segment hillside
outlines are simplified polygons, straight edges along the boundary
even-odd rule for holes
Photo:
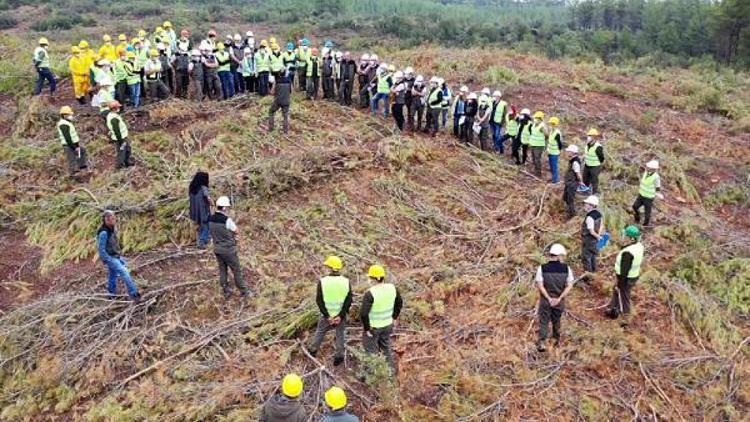
[[[626,213],[636,194],[640,165],[658,156],[666,199],[658,203],[654,228],[644,235],[649,261],[635,291],[636,315],[627,330],[600,315],[615,281],[611,269],[620,238],[602,254],[602,270],[590,285],[574,289],[563,322],[563,346],[545,354],[536,353],[533,272],[550,243],[563,242],[575,271],[580,275],[579,218],[565,222],[560,185],[548,185],[502,158],[457,144],[446,132],[435,138],[397,134],[393,123],[325,101],[310,103],[295,94],[290,135],[268,134],[262,129],[270,100],[251,97],[199,104],[173,99],[125,114],[133,135],[136,167],[117,173],[101,119],[92,110],[80,109],[77,126],[94,160],[95,174],[83,184],[69,183],[53,129],[59,106],[69,103],[70,82],[62,81],[60,97],[2,96],[0,162],[1,237],[7,249],[0,258],[0,420],[254,420],[258,408],[289,370],[305,375],[307,409],[318,415],[321,391],[333,384],[345,385],[355,412],[366,420],[640,420],[743,420],[750,411],[750,240],[750,136],[747,132],[749,80],[745,74],[704,70],[623,68],[559,61],[494,49],[448,49],[426,45],[409,51],[378,50],[387,60],[478,89],[486,85],[501,88],[510,102],[560,116],[567,141],[576,141],[591,124],[605,132],[609,160],[602,177],[603,207],[611,233],[618,233],[632,218]],[[326,342],[317,362],[301,349],[316,324],[315,281],[322,274],[321,259],[330,252],[342,256],[355,291],[355,312],[368,285],[365,272],[369,263],[382,262],[405,297],[405,308],[394,338],[400,372],[396,384],[388,382],[382,362],[361,355],[361,326],[349,326],[347,364],[332,368],[332,342]],[[213,256],[193,249],[194,230],[187,217],[187,183],[199,167],[211,171],[212,193],[232,196],[234,217],[242,229],[241,260],[256,296],[247,305],[223,304]],[[104,272],[95,257],[93,238],[104,207],[120,211],[122,242],[145,300],[139,305],[104,299]],[[11,35],[1,38],[5,51],[22,51],[18,39]],[[379,368],[362,380],[364,363]]]

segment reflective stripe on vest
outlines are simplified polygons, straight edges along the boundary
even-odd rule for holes
[[[100,98],[99,96],[100,104],[99,108],[100,112],[102,112],[109,109],[109,104],[114,101],[114,95],[112,90],[100,90]]]
[[[127,78],[127,73],[125,69],[125,63],[122,59],[115,60],[113,71],[114,77],[114,81],[117,82],[125,81]]]
[[[392,318],[396,296],[396,289],[394,285],[390,283],[384,283],[373,286],[369,290],[373,297],[373,303],[369,315],[370,326],[373,328],[381,328],[389,326],[394,322]]]
[[[271,66],[270,64],[271,70],[273,72],[280,72],[285,69],[284,62],[283,58],[281,54],[277,56],[273,53],[270,57]]]
[[[268,72],[270,69],[270,59],[268,54],[264,52],[263,54],[259,52],[256,56],[256,68],[257,72]]]
[[[34,54],[34,60],[39,68],[49,68],[50,66],[48,53],[44,48],[40,47],[36,47]]]
[[[384,72],[384,74],[378,77],[377,89],[377,93],[380,94],[388,94],[390,91],[390,87],[388,83],[389,77],[392,75],[388,74],[385,74]]]
[[[561,132],[556,128],[551,131],[551,132],[548,138],[548,142],[547,153],[550,155],[559,155],[560,151],[558,143],[556,138]]]
[[[523,128],[521,134],[521,143],[527,145],[531,142],[529,140],[530,136],[531,124],[529,121]]]
[[[109,130],[111,139],[114,141],[117,141],[113,127],[113,121],[118,118],[119,121],[119,127],[121,139],[127,139],[128,135],[128,130],[126,124],[118,114],[114,112],[111,112],[107,115],[106,120],[107,126]]]
[[[531,127],[531,131],[529,139],[529,145],[536,147],[545,147],[545,137],[543,129],[545,128],[544,123],[540,122],[538,123],[534,123]]]
[[[509,113],[507,116],[506,114],[506,133],[511,136],[515,137],[518,133],[519,129],[519,125],[517,121],[515,119],[511,118]]]
[[[141,79],[140,78],[139,70],[137,66],[134,62],[130,61],[126,62],[124,67],[127,74],[128,75],[126,79],[128,85],[134,85],[140,83]]]
[[[310,57],[306,62],[306,77],[313,77],[313,74],[316,73],[317,78],[321,76],[320,67],[320,62],[319,57]],[[314,71],[313,67],[315,68],[315,72]]]
[[[502,125],[504,121],[505,111],[507,104],[504,100],[500,100],[497,105],[495,109],[495,112],[492,118],[492,121],[497,124],[501,124]]]
[[[220,51],[216,53],[216,60],[220,63],[217,71],[222,72],[230,72],[230,55],[225,49],[224,51]]]
[[[69,145],[68,144],[65,139],[61,130],[61,126],[65,125],[69,127],[70,131],[69,130],[71,140],[73,144],[79,143],[80,140],[74,125],[66,119],[62,119],[58,121],[56,126],[58,131],[58,135],[60,139],[61,145],[65,146]]]
[[[601,163],[596,152],[597,148],[601,147],[601,143],[597,142],[592,146],[586,146],[585,165],[589,167],[596,167],[601,165]]]
[[[653,199],[656,195],[656,186],[655,184],[657,176],[657,173],[653,173],[649,176],[648,172],[644,172],[640,182],[639,194],[643,197]]]
[[[437,105],[433,105],[433,101],[434,102],[438,100],[438,96],[442,91],[438,88],[434,88],[430,93],[428,97],[428,106],[432,109],[436,109],[441,108],[441,106],[439,102]]]
[[[621,268],[620,269],[622,255],[626,252],[630,253],[634,257],[631,266],[626,278],[635,278],[639,277],[645,249],[643,245],[639,242],[626,247],[620,251],[616,258],[615,269],[616,274],[620,276]]]
[[[324,303],[329,316],[334,317],[340,313],[345,299],[349,292],[349,281],[346,277],[340,276],[326,276],[321,279],[321,287]]]

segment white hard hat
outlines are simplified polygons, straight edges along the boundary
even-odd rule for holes
[[[372,54],[370,57],[370,60],[377,61],[379,60],[379,58],[376,54]]]
[[[387,70],[388,67],[386,63],[381,63],[379,66],[380,69]]]
[[[476,100],[477,98],[477,97],[476,93],[473,92],[469,94],[467,98],[471,100]]]
[[[234,40],[237,41],[241,41],[242,39],[241,35],[237,33],[237,34],[234,35]]]
[[[107,66],[111,65],[111,62],[107,59],[102,59],[97,62],[97,65],[102,66]]]
[[[490,91],[488,87],[487,89],[486,87],[482,89],[481,93],[485,95],[490,95]]]
[[[502,95],[501,91],[497,90],[493,92],[492,96],[495,97],[501,97]]]
[[[248,54],[252,53],[252,50],[249,48],[244,48],[243,52],[244,54]]]
[[[247,31],[245,35],[247,36],[245,37],[254,37],[254,35],[252,31]]]
[[[460,92],[465,93],[469,92],[469,90],[467,86],[465,85],[460,88]]]
[[[584,201],[584,203],[597,207],[599,206],[599,199],[598,197],[594,195],[589,195]]]
[[[370,56],[366,53],[362,55],[361,58],[362,61],[368,61],[370,60]]]
[[[228,197],[226,196],[222,196],[217,199],[216,204],[217,207],[229,207],[230,205],[230,201]]]
[[[414,69],[410,66],[406,68],[404,72],[406,74],[412,74],[414,71]]]
[[[522,109],[520,114],[525,115],[530,115],[530,110],[527,108],[523,108],[525,109]]]
[[[424,78],[423,79],[423,75],[419,75],[415,78],[415,82],[419,82],[419,83],[423,82]]]
[[[404,74],[402,73],[404,72],[398,71],[394,73],[394,77],[397,79],[399,79],[403,78]]]
[[[342,58],[343,54],[341,51],[336,51],[334,55],[336,59],[337,57],[338,59]]]
[[[445,83],[445,80],[444,79],[439,77],[438,79],[437,77],[437,82],[440,86],[441,85]]]
[[[659,168],[659,162],[656,160],[652,160],[645,164],[648,169],[658,170]]]
[[[558,256],[565,255],[567,254],[566,250],[564,246],[560,244],[553,244],[550,249],[549,254],[550,252],[550,255]]]
[[[432,78],[431,76],[430,83],[438,83],[439,80],[440,79],[435,76],[433,76]]]
[[[573,145],[570,145],[564,150],[571,153],[579,153],[579,149],[577,145],[571,144]]]

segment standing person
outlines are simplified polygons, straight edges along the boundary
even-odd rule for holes
[[[219,63],[210,45],[208,44],[201,45],[202,57],[201,61],[203,69],[203,89],[204,97],[207,96],[212,100],[218,100],[222,94],[222,87],[218,72]]]
[[[78,45],[80,53],[79,56],[80,59],[78,71],[83,90],[83,96],[91,93],[91,67],[95,61],[95,54],[89,47],[89,43],[85,40],[81,40]],[[81,103],[81,104],[85,104],[85,98]]]
[[[368,69],[370,65],[370,58],[369,54],[363,54],[360,61],[357,69],[357,73],[359,85],[359,108],[369,108],[369,86],[370,82],[368,74]]]
[[[494,149],[498,154],[503,155],[504,153],[504,147],[503,130],[507,112],[507,103],[502,98],[502,94],[499,90],[495,90],[492,95],[493,98],[490,124],[492,132],[492,136]]]
[[[466,96],[468,92],[468,86],[462,86],[459,91],[458,95],[456,97],[452,108],[453,120],[453,136],[460,139],[461,133],[461,127],[465,120],[465,112]]]
[[[410,123],[412,131],[418,132],[422,130],[423,117],[425,108],[425,102],[427,93],[427,89],[422,75],[417,75],[414,82],[411,92],[411,106],[409,110],[410,115],[407,116]]]
[[[88,91],[89,83],[89,70],[78,46],[73,46],[71,49],[71,57],[68,62],[69,70],[71,74],[74,92],[74,95],[79,104],[85,104],[85,97]]]
[[[189,90],[190,74],[190,57],[187,49],[183,49],[184,45],[180,44],[178,47],[174,60],[175,84],[175,93],[178,98],[187,98]]]
[[[334,54],[334,84],[335,94],[334,96],[340,103],[341,99],[341,75],[343,55],[341,51],[336,51]]]
[[[339,100],[342,105],[348,106],[352,106],[352,92],[357,69],[357,64],[351,57],[351,53],[347,51],[343,55],[342,61],[340,64],[340,75],[339,96]]]
[[[443,97],[440,80],[440,79],[434,76],[431,80],[431,84],[430,91],[427,98],[428,117],[426,131],[429,131],[431,136],[435,137],[439,129],[439,124],[440,114],[442,109]]]
[[[118,39],[119,43],[116,47],[116,52],[119,57],[120,52],[126,52],[127,50],[128,44],[128,40],[126,35],[124,34],[119,34]]]
[[[286,51],[282,55],[283,64],[287,72],[287,76],[289,80],[291,86],[294,86],[294,80],[296,72],[298,59],[297,60],[297,55],[295,52],[294,43],[288,42],[286,46]]]
[[[121,278],[125,284],[130,297],[136,304],[140,302],[141,297],[127,267],[127,263],[121,253],[121,247],[119,243],[116,228],[116,217],[114,211],[108,210],[104,210],[102,217],[102,224],[97,233],[97,248],[100,259],[105,264],[108,269],[108,278],[107,287],[110,298],[114,298],[117,294],[117,279]]]
[[[518,145],[521,151],[519,156],[518,148],[514,149],[516,161],[516,165],[525,165],[527,160],[529,144],[531,122],[530,111],[527,107],[521,110],[521,114],[518,119],[519,127]],[[516,144],[514,140],[514,148]]]
[[[562,136],[558,127],[560,122],[558,118],[553,116],[549,120],[549,124],[552,129],[549,132],[547,143],[547,151],[551,175],[551,183],[555,184],[559,182],[559,155],[563,147]]]
[[[274,83],[277,78],[281,78],[286,72],[283,60],[282,54],[278,45],[274,43],[271,48],[272,52],[270,57],[271,63],[271,74],[273,75]]]
[[[211,208],[214,204],[209,192],[209,173],[198,170],[194,176],[189,186],[189,214],[190,218],[198,227],[198,234],[197,247],[200,249],[205,249],[210,240],[209,219],[211,212]]]
[[[490,130],[490,123],[492,111],[492,106],[491,101],[487,94],[482,93],[479,103],[478,111],[474,125],[475,125],[481,128],[478,135],[479,144],[478,147],[484,151],[491,151],[492,148],[489,142]]]
[[[605,313],[606,316],[612,319],[617,319],[621,314],[624,318],[620,325],[629,325],[631,309],[631,292],[638,280],[641,272],[645,251],[644,245],[640,241],[641,234],[639,228],[633,225],[630,225],[624,229],[624,235],[630,240],[630,244],[621,250],[617,255],[614,269],[617,277],[617,283],[613,290],[613,294],[609,307]]]
[[[134,165],[131,156],[131,149],[130,142],[128,138],[129,135],[127,126],[124,120],[119,114],[121,103],[114,101],[109,104],[109,110],[106,116],[106,122],[109,132],[111,140],[115,142],[116,152],[116,169],[120,169],[126,167]]]
[[[335,62],[330,49],[323,56],[321,79],[322,77],[323,99],[334,99],[334,83],[335,73],[334,68]]]
[[[233,43],[229,49],[230,57],[231,59],[230,68],[232,75],[235,94],[244,94],[246,90],[245,82],[243,77],[241,68],[244,55],[244,43],[240,34],[235,34],[233,38]]]
[[[543,120],[544,118],[544,113],[540,111],[536,111],[533,116],[534,121],[528,126],[529,134],[529,145],[531,149],[535,175],[540,178],[542,177],[542,157],[546,147],[547,130]]]
[[[196,101],[202,101],[204,98],[204,67],[202,61],[203,57],[200,51],[196,49],[191,51],[191,58],[188,67],[188,74],[190,78],[190,85],[189,98]]]
[[[442,122],[441,128],[446,129],[449,111],[450,107],[451,109],[452,92],[448,86],[444,79],[440,78],[440,85],[442,92],[442,108],[441,112]]]
[[[125,54],[127,59],[124,65],[126,75],[126,81],[128,89],[130,103],[135,109],[141,106],[141,81],[140,70],[137,63],[137,57],[135,51],[129,51]]]
[[[175,50],[177,51],[181,50],[186,52],[191,51],[194,47],[190,39],[190,32],[186,29],[182,29],[180,32],[180,38],[176,42],[176,46]]]
[[[312,53],[309,47],[309,42],[306,37],[300,41],[297,53],[297,57],[299,66],[299,91],[308,91],[307,78],[308,74],[310,73],[307,68],[308,63],[311,61]]]
[[[586,215],[583,221],[581,232],[582,244],[582,249],[581,253],[584,270],[590,273],[595,273],[597,270],[598,243],[602,233],[604,233],[604,225],[603,216],[598,209],[599,203],[598,197],[591,195],[584,200],[584,208]]]
[[[230,203],[229,197],[221,196],[216,201],[216,212],[209,217],[209,230],[214,243],[214,253],[216,257],[219,269],[219,281],[223,291],[224,299],[227,300],[232,296],[232,288],[228,282],[228,267],[232,270],[235,284],[239,291],[243,300],[249,298],[252,294],[243,279],[241,265],[237,253],[237,243],[238,229],[235,223],[227,214]]]
[[[340,274],[344,264],[338,256],[327,256],[323,264],[329,269],[329,275],[322,277],[317,284],[316,302],[321,313],[313,340],[308,350],[312,356],[316,355],[328,331],[335,330],[335,354],[333,364],[337,366],[344,362],[346,321],[352,300],[352,294],[349,279]]]
[[[45,37],[41,37],[38,42],[39,46],[35,48],[33,55],[33,63],[37,73],[37,80],[33,95],[40,95],[43,88],[45,80],[49,83],[50,91],[50,95],[54,94],[56,87],[56,79],[50,68],[49,54],[47,50],[49,46],[48,40]]]
[[[103,42],[102,46],[99,48],[98,53],[101,58],[109,60],[110,62],[114,62],[118,56],[116,51],[116,47],[113,45],[112,40],[110,35],[104,34],[102,38]]]
[[[162,80],[162,74],[163,68],[159,57],[159,53],[156,49],[152,49],[150,53],[151,58],[146,63],[144,68],[146,85],[148,96],[151,100],[164,99],[169,96],[169,90]]]
[[[166,40],[162,41],[170,48],[168,49],[173,52],[177,50],[177,35],[170,21],[166,21],[161,25],[164,29],[164,33]],[[187,50],[187,48],[184,49]]]
[[[360,419],[346,411],[347,399],[344,390],[336,386],[334,386],[325,392],[324,398],[329,411],[326,412],[320,422],[359,422]]]
[[[244,81],[244,85],[247,93],[253,93],[256,91],[255,86],[256,86],[255,75],[256,71],[255,66],[255,62],[253,54],[253,49],[246,47],[244,50],[244,54],[241,67],[240,67]]]
[[[216,57],[218,64],[217,72],[220,80],[222,96],[224,100],[226,100],[234,96],[234,84],[233,75],[231,71],[231,58],[229,52],[227,51],[224,43],[218,43],[217,48]]]
[[[303,391],[304,386],[302,378],[293,372],[285,376],[282,382],[281,389],[281,393],[276,393],[265,402],[261,410],[259,422],[306,422],[308,417],[302,403],[299,399]]]
[[[60,120],[57,122],[56,127],[61,144],[64,150],[68,168],[69,176],[74,179],[78,171],[89,167],[85,148],[80,145],[80,139],[76,129],[72,122],[73,118],[73,111],[71,107],[63,105],[60,109]]]
[[[506,115],[504,124],[505,132],[502,136],[500,143],[501,150],[503,153],[505,140],[511,139],[511,151],[514,156],[518,157],[518,149],[520,146],[520,141],[517,141],[519,133],[520,126],[517,119],[517,112],[515,106],[511,104],[510,111]]]
[[[318,56],[319,53],[317,48],[312,48],[310,57],[306,64],[306,71],[307,95],[308,99],[313,100],[317,99],[319,87],[320,74],[320,60]]]
[[[114,62],[113,71],[113,76],[115,84],[115,93],[114,98],[123,105],[128,101],[128,88],[127,79],[128,75],[125,68],[127,60],[127,54],[126,50],[118,50],[119,58]]]
[[[465,106],[464,122],[461,126],[461,140],[466,144],[473,144],[474,133],[473,128],[479,105],[476,93],[472,92],[468,94]]]
[[[412,103],[412,91],[415,81],[414,72],[413,68],[409,66],[404,71],[405,96],[406,113],[405,116],[407,116],[406,126],[406,131],[413,131],[413,119],[409,118],[408,116],[413,116]]]
[[[391,338],[395,322],[399,317],[403,302],[400,293],[392,283],[385,283],[386,271],[381,265],[372,265],[368,270],[368,276],[374,284],[364,295],[362,304],[360,308],[360,318],[363,325],[363,340],[365,351],[371,354],[379,351],[384,354],[393,373],[397,373],[397,368],[395,364],[391,347]]]
[[[659,164],[658,160],[652,160],[647,163],[644,172],[640,180],[639,190],[639,194],[632,207],[634,214],[636,223],[640,225],[640,207],[645,208],[644,219],[644,227],[649,227],[650,225],[653,202],[655,198],[663,199],[663,195],[659,191],[661,187],[660,175],[658,174]]]
[[[255,63],[257,74],[257,91],[260,96],[266,96],[269,92],[269,77],[271,69],[271,61],[270,52],[268,49],[268,41],[264,39],[265,40],[261,40],[260,47],[255,54]]]
[[[403,132],[404,128],[404,109],[406,98],[405,94],[406,92],[406,85],[403,80],[403,73],[400,71],[395,72],[393,79],[395,84],[391,88],[390,92],[393,97],[392,114],[399,130]]]
[[[392,75],[388,72],[388,67],[385,63],[381,63],[376,74],[376,92],[371,101],[371,112],[373,116],[377,115],[380,101],[383,101],[384,107],[384,116],[387,120],[389,113],[388,106],[390,89],[393,83],[392,80]]]
[[[584,183],[591,188],[591,194],[598,194],[599,175],[605,160],[602,144],[598,140],[600,134],[598,130],[594,128],[590,128],[587,133],[587,144],[585,148],[585,164],[583,174]]]
[[[283,133],[287,134],[289,130],[289,113],[291,98],[292,84],[285,71],[283,71],[278,74],[272,88],[272,95],[274,96],[274,100],[269,110],[268,123],[269,132],[274,131],[275,121],[275,113],[280,109],[282,110],[283,120]]]
[[[175,86],[175,75],[174,68],[172,64],[172,59],[167,49],[167,45],[163,43],[157,45],[157,49],[159,53],[159,57],[158,58],[161,64],[161,69],[162,69],[160,78],[162,82],[168,89],[170,94],[174,95],[176,91]]]
[[[540,294],[538,305],[539,332],[537,343],[537,351],[542,352],[546,351],[545,342],[548,336],[548,324],[552,322],[552,336],[555,348],[559,346],[561,327],[561,320],[565,307],[565,298],[573,287],[574,277],[571,268],[562,262],[562,256],[566,255],[566,249],[560,244],[555,244],[550,247],[548,263],[538,266],[535,279],[537,288]]]
[[[574,217],[576,213],[575,206],[575,200],[578,189],[583,183],[581,161],[579,155],[579,150],[577,145],[569,145],[565,150],[569,159],[569,164],[564,178],[565,188],[564,186],[563,201],[566,206],[567,218],[569,219]]]

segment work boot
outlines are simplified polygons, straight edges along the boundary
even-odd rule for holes
[[[338,366],[344,362],[344,357],[342,356],[336,356],[335,358],[334,356],[333,364],[334,366]]]
[[[610,319],[614,319],[613,320],[618,318],[618,312],[614,309],[609,309],[604,312],[604,316]]]

